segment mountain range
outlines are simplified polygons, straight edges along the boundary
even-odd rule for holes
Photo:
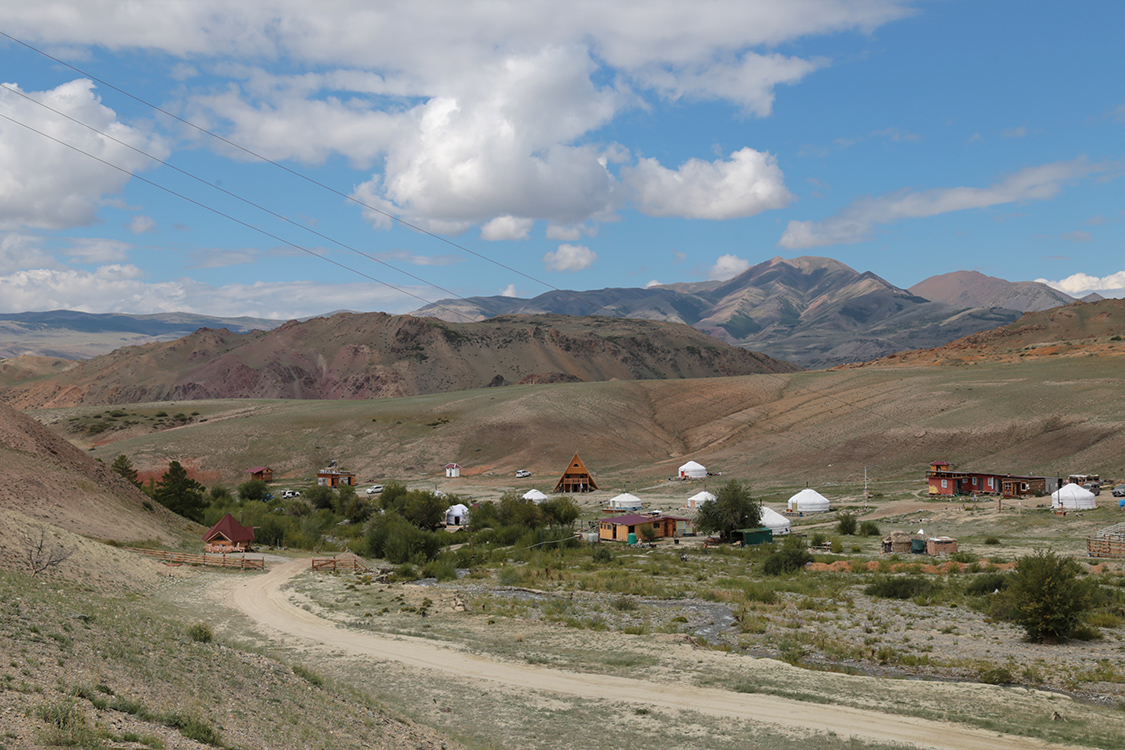
[[[273,330],[242,333],[205,328],[175,341],[128,347],[78,363],[57,367],[59,361],[32,357],[10,359],[0,371],[0,398],[20,409],[175,400],[227,398],[363,399],[420,395],[518,383],[532,383],[693,378],[797,371],[795,365],[722,342],[688,326],[658,321],[595,317],[541,316],[504,316],[473,323],[447,323],[436,319],[378,313],[338,314],[325,318],[289,322]]]
[[[217,317],[183,313],[164,313],[144,315],[88,313],[66,310],[40,312],[0,313],[0,358],[11,358],[23,355],[34,355],[67,359],[83,359],[107,353],[123,346],[161,341],[168,341],[183,337],[203,327],[222,328],[237,332],[274,328],[284,321],[246,317]]]
[[[910,290],[898,288],[871,272],[859,272],[838,261],[822,257],[774,258],[723,282],[680,283],[643,288],[616,288],[579,292],[555,290],[528,300],[501,296],[446,300],[419,309],[412,314],[446,319],[477,320],[500,314],[560,313],[570,315],[599,314],[685,323],[734,345],[746,347],[813,369],[878,358],[898,351],[938,346],[963,336],[1013,322],[1024,312],[1076,301],[1038,282],[1009,282],[973,272],[958,272],[928,279]]]

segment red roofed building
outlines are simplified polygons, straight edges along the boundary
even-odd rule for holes
[[[267,482],[273,482],[273,469],[267,466],[258,466],[246,471],[251,475],[251,480],[259,480]]]
[[[233,516],[228,513],[207,532],[203,537],[206,552],[242,552],[251,550],[255,534],[253,528],[242,525]]]

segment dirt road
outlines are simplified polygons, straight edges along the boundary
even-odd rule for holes
[[[945,750],[1027,750],[1033,748],[1072,750],[1070,746],[1059,745],[956,725],[839,706],[809,703],[767,695],[747,694],[681,684],[668,684],[623,677],[574,673],[536,666],[492,661],[447,648],[423,639],[401,636],[384,636],[344,629],[295,605],[282,587],[290,578],[309,567],[309,560],[297,560],[279,566],[238,586],[233,599],[238,607],[265,630],[310,645],[317,645],[355,655],[396,662],[413,667],[527,691],[544,691],[664,709],[670,711],[689,710],[707,715],[763,722],[785,728],[824,732],[871,741],[902,743],[912,747]]]

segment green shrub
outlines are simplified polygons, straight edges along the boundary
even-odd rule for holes
[[[208,724],[203,720],[197,717],[173,713],[162,716],[161,721],[164,725],[178,730],[185,738],[194,740],[201,743],[221,747],[222,743],[221,736],[218,730]]]
[[[855,516],[849,512],[845,512],[838,517],[837,526],[837,530],[839,534],[848,536],[856,534],[858,522]]]
[[[325,681],[323,677],[317,673],[301,665],[294,665],[292,668],[294,674],[317,687],[323,687]]]
[[[1009,618],[1025,630],[1030,640],[1040,642],[1067,638],[1074,634],[1093,602],[1093,586],[1089,580],[1079,578],[1080,566],[1072,559],[1060,557],[1051,550],[1040,550],[1035,553],[1021,558],[1004,594]]]
[[[204,643],[210,643],[213,639],[213,631],[207,623],[199,622],[190,626],[187,631],[188,636],[195,642]]]
[[[873,521],[869,520],[865,520],[860,524],[858,532],[860,536],[868,537],[877,536],[881,536],[880,530],[877,524]]]
[[[1009,584],[1010,576],[1004,573],[996,572],[991,572],[978,575],[973,578],[966,587],[966,593],[970,595],[977,596],[992,594],[1006,589]]]
[[[890,576],[878,578],[865,588],[865,594],[880,598],[889,598],[905,600],[929,593],[935,588],[933,583],[923,578],[912,576]]]
[[[503,586],[515,586],[521,584],[523,579],[521,570],[515,566],[505,565],[496,570],[496,574],[498,583]]]
[[[427,563],[423,568],[422,573],[424,577],[430,578],[434,578],[440,581],[446,581],[455,579],[457,574],[455,558],[449,554],[445,554]]]
[[[767,575],[775,576],[793,572],[801,569],[809,562],[813,560],[812,556],[807,550],[799,539],[795,537],[790,537],[781,549],[769,555],[763,564],[763,572]]]
[[[1013,680],[1013,675],[1007,668],[1001,667],[995,667],[984,671],[980,674],[980,678],[983,683],[988,684],[997,685],[1011,683]]]
[[[50,728],[43,738],[44,744],[58,746],[72,746],[91,747],[99,744],[96,733],[90,726],[83,710],[73,699],[66,699],[56,703],[40,705],[35,712],[37,716],[48,724]]]
[[[1000,545],[1001,543],[1000,539],[995,536],[989,536],[984,539],[983,543],[986,545]]]
[[[613,558],[613,555],[610,549],[606,545],[599,543],[594,549],[592,555],[593,562],[601,563],[603,564],[612,562]]]

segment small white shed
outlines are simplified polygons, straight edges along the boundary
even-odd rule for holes
[[[461,467],[459,464],[454,463],[450,463],[445,466],[445,476],[448,478],[455,478],[460,477]]]
[[[445,514],[447,526],[461,526],[467,524],[470,511],[468,507],[463,504],[458,503],[448,508]]]
[[[690,461],[679,467],[679,477],[682,479],[692,479],[707,478],[707,473],[706,468],[702,465],[694,461]]]
[[[792,496],[789,500],[787,506],[788,512],[809,513],[829,512],[830,508],[830,503],[828,499],[813,489],[807,488]]]

